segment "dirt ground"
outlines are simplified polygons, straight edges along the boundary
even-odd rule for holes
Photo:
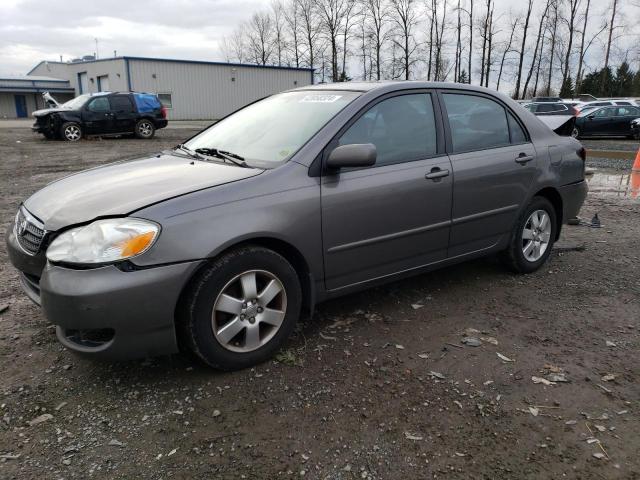
[[[581,215],[588,221],[597,212],[604,227],[566,226],[548,265],[534,275],[520,276],[506,272],[495,258],[476,261],[350,296],[319,306],[313,319],[302,324],[278,359],[249,370],[232,373],[212,372],[184,355],[118,364],[98,363],[78,357],[62,348],[40,310],[22,294],[15,271],[9,266],[4,245],[0,246],[0,304],[9,307],[0,314],[0,479],[145,479],[230,478],[393,479],[445,478],[449,479],[640,478],[640,199],[633,199],[627,187],[629,166],[602,171],[607,162],[598,161],[593,188]],[[131,139],[85,140],[75,144],[45,140],[30,133],[25,124],[0,122],[0,231],[5,231],[21,200],[45,184],[72,171],[172,146],[195,132],[195,124],[161,130],[152,142]],[[483,342],[476,348],[462,343],[465,335]],[[638,143],[617,141],[631,151]]]

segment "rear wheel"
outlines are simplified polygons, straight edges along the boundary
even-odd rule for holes
[[[135,133],[136,137],[143,139],[150,139],[154,137],[155,131],[155,127],[151,121],[147,119],[140,119],[136,124],[135,129]]]
[[[71,141],[79,141],[82,137],[82,130],[79,124],[75,122],[65,122],[61,127],[61,136],[64,140]]]
[[[512,232],[509,248],[503,253],[503,258],[508,266],[514,271],[520,273],[531,273],[538,269],[545,263],[549,256],[557,233],[556,212],[550,201],[543,197],[535,197],[523,213]]]
[[[187,295],[179,322],[182,333],[181,337],[195,354],[207,364],[217,369],[232,370],[249,367],[269,359],[284,343],[292,331],[300,313],[302,292],[297,274],[289,262],[276,252],[258,246],[248,246],[223,255],[195,278]]]

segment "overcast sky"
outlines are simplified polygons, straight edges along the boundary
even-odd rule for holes
[[[270,0],[110,0],[101,3],[89,0],[0,0],[0,75],[24,75],[41,60],[59,60],[61,54],[65,61],[75,57],[95,53],[96,47],[94,39],[98,37],[98,53],[100,57],[113,56],[114,49],[120,55],[209,60],[224,60],[219,44],[220,40],[258,9],[268,7]],[[629,7],[630,0],[619,0],[622,5],[620,22],[629,22],[631,17],[636,17],[630,28],[634,32],[619,42],[632,58],[632,68],[638,57],[638,7]],[[611,0],[592,0],[591,28],[597,30],[605,20]],[[496,12],[508,16],[511,9],[517,11],[526,9],[526,0],[495,0]],[[594,45],[587,59],[588,63],[596,66],[601,59],[602,46]],[[476,9],[480,10],[482,2],[478,1]],[[614,65],[619,59],[612,58]]]
[[[61,54],[64,60],[95,53],[96,48],[94,39],[98,37],[98,49],[100,57],[112,56],[115,49],[119,55],[143,56],[209,60],[223,60],[218,43],[224,35],[228,35],[236,25],[247,19],[256,10],[268,4],[268,0],[158,0],[148,1],[112,0],[100,3],[89,0],[0,0],[0,75],[24,75],[41,60],[59,60]]]

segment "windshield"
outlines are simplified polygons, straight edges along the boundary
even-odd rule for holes
[[[331,91],[295,91],[278,94],[257,102],[223,119],[187,142],[185,146],[191,150],[210,148],[233,153],[244,158],[249,165],[264,168],[272,168],[287,160],[295,153],[334,116],[349,103],[358,96],[359,92]]]
[[[68,101],[61,105],[61,108],[70,109],[76,109],[82,107],[86,101],[87,101],[90,96],[89,94],[83,94],[73,99]]]

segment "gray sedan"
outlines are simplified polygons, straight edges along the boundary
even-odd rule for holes
[[[247,367],[269,358],[285,341],[302,315],[313,312],[314,305],[327,299],[485,255],[499,254],[514,272],[533,273],[546,262],[563,223],[577,215],[588,191],[584,179],[585,151],[576,139],[560,137],[512,100],[488,89],[458,84],[414,82],[348,83],[307,87],[274,95],[241,109],[175,148],[146,158],[112,164],[68,176],[41,189],[22,204],[7,235],[8,252],[29,297],[41,305],[47,318],[56,326],[58,339],[69,349],[96,357],[116,359],[169,354],[187,347],[213,368],[232,369]]]

